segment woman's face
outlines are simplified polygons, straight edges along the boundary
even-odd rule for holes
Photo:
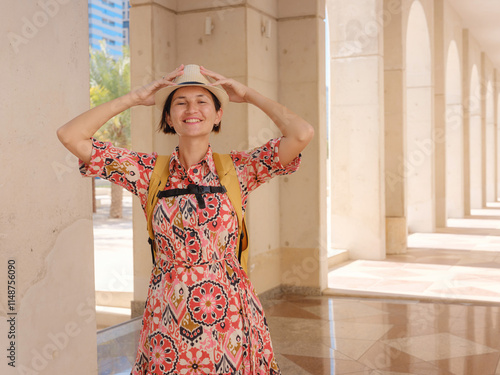
[[[191,137],[208,136],[212,131],[214,124],[218,124],[221,120],[222,114],[222,109],[216,111],[214,102],[209,91],[201,87],[195,86],[187,86],[176,90],[173,95],[170,110],[170,114],[166,114],[166,119],[169,126],[173,127],[177,134],[181,137]]]

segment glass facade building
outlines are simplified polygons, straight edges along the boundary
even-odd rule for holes
[[[122,46],[128,45],[129,5],[129,0],[88,0],[89,24],[89,41],[91,48],[100,49],[100,41],[105,40],[109,53],[113,56],[122,56]]]

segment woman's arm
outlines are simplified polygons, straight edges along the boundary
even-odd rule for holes
[[[216,73],[201,67],[201,73],[210,77],[216,80],[212,85],[220,85],[225,89],[228,94],[230,101],[251,103],[259,108],[270,117],[283,134],[279,149],[279,157],[282,165],[285,166],[293,160],[308,144],[312,139],[314,135],[314,129],[308,122],[284,106],[252,89],[232,79],[228,79]]]
[[[132,91],[125,95],[102,104],[83,113],[68,122],[57,130],[57,135],[59,139],[68,150],[84,162],[89,163],[91,158],[92,146],[91,138],[99,128],[103,126],[109,119],[130,108],[137,105],[154,105],[154,94],[160,89],[174,84],[172,80],[183,73],[184,66],[180,65],[177,69],[160,79],[138,89]]]
[[[286,107],[266,97],[253,89],[248,88],[245,98],[247,102],[256,106],[266,113],[281,131],[283,135],[279,148],[279,158],[283,166],[285,166],[298,156],[303,149],[307,146],[314,136],[314,129],[310,124],[298,115],[290,110]]]

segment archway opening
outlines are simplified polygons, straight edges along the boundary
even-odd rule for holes
[[[419,1],[414,1],[410,9],[408,22],[406,42],[406,71],[407,93],[406,104],[407,120],[406,163],[407,180],[406,178],[408,228],[409,232],[433,232],[435,224],[433,189],[433,170],[434,148],[432,133],[433,124],[432,107],[431,52],[429,32],[424,9]]]

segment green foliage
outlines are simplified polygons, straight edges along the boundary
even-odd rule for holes
[[[90,94],[91,108],[126,94],[130,91],[130,56],[128,48],[124,47],[122,56],[118,58],[113,58],[108,52],[104,41],[101,45],[101,50],[90,49]],[[95,137],[100,140],[113,143],[116,147],[123,147],[130,148],[130,110],[127,110],[111,119],[102,127],[96,132]]]

